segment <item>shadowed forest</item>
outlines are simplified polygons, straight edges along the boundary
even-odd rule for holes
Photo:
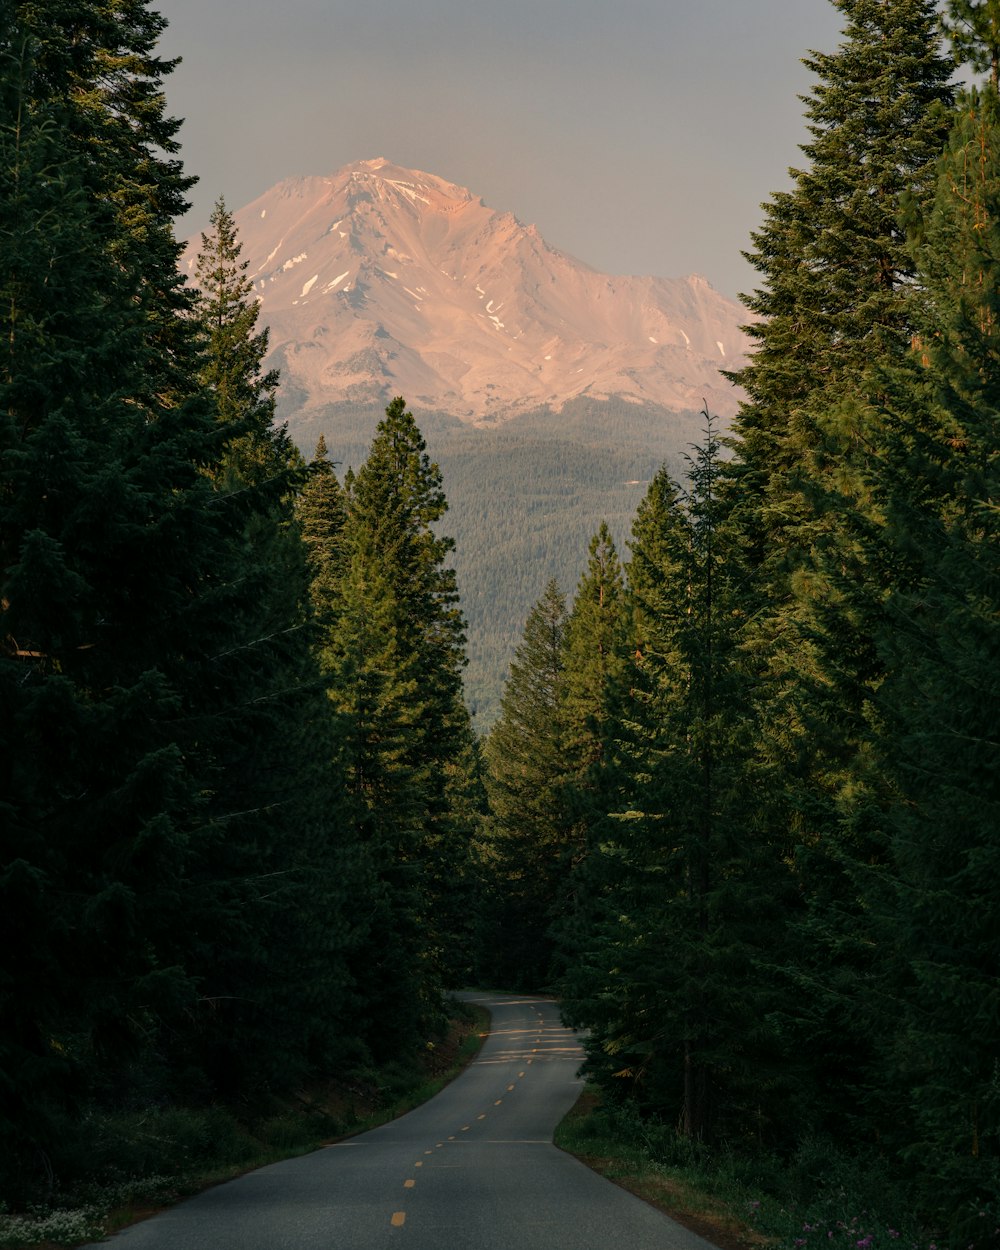
[[[14,1],[0,9],[0,1177],[0,1217],[87,1208],[96,1187],[129,1187],[217,1156],[230,1135],[262,1132],[321,1082],[389,1084],[447,1029],[449,990],[472,984],[557,993],[567,1022],[584,1029],[599,1124],[669,1166],[692,1162],[728,1179],[748,1221],[771,1197],[802,1231],[758,1230],[779,1245],[980,1249],[1000,1241],[1000,742],[1000,437],[1000,0],[907,0],[832,0],[844,19],[841,45],[809,56],[808,141],[749,244],[760,286],[747,300],[753,354],[731,378],[746,398],[725,438],[706,411],[687,465],[651,466],[635,513],[593,518],[575,587],[548,580],[532,605],[488,734],[477,735],[465,700],[466,612],[485,616],[499,588],[458,580],[443,476],[403,398],[392,400],[366,449],[337,447],[335,422],[304,458],[274,415],[279,393],[231,214],[220,199],[191,284],[178,275],[174,225],[193,181],[182,168],[156,46],[165,24],[147,0]],[[84,1240],[91,1230],[26,1221],[5,1244]],[[518,543],[516,516],[480,543]],[[517,436],[496,433],[497,455],[518,458]],[[444,463],[462,478],[458,435]]]

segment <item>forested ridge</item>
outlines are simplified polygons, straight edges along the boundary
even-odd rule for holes
[[[623,549],[624,516],[596,517],[571,597],[552,577],[529,612],[491,732],[477,739],[463,695],[467,637],[442,474],[403,398],[392,400],[366,448],[339,446],[334,420],[304,457],[275,416],[279,391],[232,217],[220,198],[190,286],[178,274],[174,225],[189,188],[162,89],[172,67],[155,53],[163,22],[145,0],[14,1],[0,10],[0,303],[3,319],[0,377],[0,1200],[17,1210],[161,1166],[183,1113],[197,1109],[210,1139],[333,1076],[350,1081],[414,1060],[438,1035],[449,989],[471,982],[559,993],[568,1022],[587,1029],[588,1070],[617,1124],[670,1158],[715,1158],[754,1184],[783,1172],[837,1202],[837,1160],[852,1159],[861,1202],[880,1204],[886,1246],[898,1215],[941,1248],[977,1250],[1000,1240],[998,609],[997,434],[1000,290],[1000,0],[949,0],[943,31],[932,0],[832,0],[844,19],[840,47],[810,56],[809,142],[753,237],[752,357],[733,377],[746,398],[725,439],[708,412],[686,466],[611,467],[649,477]],[[593,468],[553,437],[548,492]],[[828,1234],[867,1250],[876,1234],[842,1220]],[[519,432],[496,432],[496,453],[518,464]],[[523,463],[526,492],[544,512],[535,464]],[[462,475],[462,438],[452,430],[450,471]],[[958,61],[986,80],[956,89]],[[468,610],[486,613],[492,588],[477,587]],[[489,542],[518,543],[514,517]],[[465,490],[486,490],[477,459]]]
[[[464,672],[465,696],[477,733],[485,733],[496,719],[509,663],[527,613],[552,577],[565,587],[574,586],[586,560],[586,545],[596,518],[605,518],[619,544],[624,542],[639,501],[656,472],[666,461],[677,476],[684,472],[683,451],[700,437],[701,416],[620,400],[577,397],[558,411],[544,409],[515,417],[493,427],[471,427],[452,415],[413,408],[423,435],[446,483],[449,507],[445,526],[456,542],[453,558],[467,624],[467,666]],[[339,404],[302,411],[294,394],[281,392],[278,415],[288,418],[290,432],[309,454],[321,432],[342,472],[364,459],[378,412],[374,405]]]

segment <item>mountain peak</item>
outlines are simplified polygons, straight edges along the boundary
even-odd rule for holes
[[[351,163],[329,176],[289,179],[234,214],[263,318],[271,331],[272,360],[309,407],[347,400],[382,401],[402,393],[413,406],[443,410],[476,423],[546,406],[558,409],[574,396],[616,396],[678,410],[699,408],[705,398],[724,416],[735,409],[735,392],[717,371],[736,364],[745,349],[742,309],[713,290],[704,278],[616,277],[602,274],[547,244],[535,226],[524,226],[512,212],[492,209],[470,191],[435,175],[376,158]],[[192,272],[197,243],[190,244],[184,260]],[[619,229],[627,229],[628,204],[624,204]]]

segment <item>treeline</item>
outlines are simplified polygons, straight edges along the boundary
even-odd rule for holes
[[[441,468],[449,502],[447,529],[457,543],[452,558],[460,588],[468,638],[464,687],[475,730],[485,734],[497,716],[507,670],[527,613],[550,579],[572,587],[581,573],[595,517],[605,517],[617,542],[623,542],[645,488],[665,460],[677,474],[683,471],[683,451],[699,436],[700,416],[622,401],[576,398],[558,412],[547,410],[515,417],[494,428],[472,427],[449,415],[418,410],[415,414],[433,460]],[[321,431],[343,467],[358,463],[365,455],[377,413],[376,408],[341,404],[305,411],[295,408],[295,395],[281,390],[278,413],[287,416],[293,437],[310,453]]]
[[[931,0],[835,0],[847,23],[839,51],[814,57],[805,166],[771,202],[753,246],[762,286],[749,301],[756,352],[734,379],[748,396],[726,446],[709,423],[682,486],[667,468],[652,474],[621,565],[612,526],[599,527],[571,605],[553,579],[532,609],[482,761],[461,694],[465,641],[440,474],[401,398],[390,404],[360,467],[338,477],[322,439],[308,464],[274,418],[277,388],[231,217],[220,200],[190,288],[179,278],[172,226],[189,187],[163,100],[162,21],[143,1],[71,0],[0,8],[0,709],[0,1184],[6,1202],[23,1202],[102,1161],[94,1126],[106,1112],[238,1104],[414,1053],[441,1020],[443,989],[473,977],[511,988],[559,987],[570,1020],[589,1029],[589,1069],[609,1093],[702,1146],[790,1159],[806,1146],[890,1162],[921,1214],[960,1247],[985,1245],[1000,1225],[998,906],[998,290],[1000,286],[1000,10],[995,0],[949,3],[957,51],[989,79],[955,98]],[[597,477],[554,440],[551,489]],[[525,495],[548,507],[527,456],[516,456]],[[469,498],[491,485],[470,466]]]
[[[461,693],[464,628],[438,522],[445,507],[439,476],[401,399],[389,406],[363,465],[341,485],[322,447],[308,466],[274,418],[277,375],[262,369],[267,347],[231,217],[220,200],[202,244],[195,289],[179,278],[173,225],[191,184],[177,159],[176,123],[166,115],[161,83],[172,67],[155,53],[164,21],[141,0],[0,7],[0,926],[0,1194],[12,1205],[42,1198],[79,1174],[102,1175],[101,1116],[167,1107],[252,1106],[330,1075],[345,1076],[422,1050],[442,1020],[442,987],[462,977],[469,957],[468,846],[479,803],[471,732]]]
[[[959,1247],[994,1245],[1000,1223],[1000,906],[1000,743],[997,718],[1000,645],[1000,329],[1000,5],[956,0],[947,5],[956,58],[945,54],[935,6],[925,0],[834,0],[846,23],[838,51],[813,55],[803,166],[769,203],[752,252],[761,287],[748,300],[755,351],[734,378],[748,396],[725,445],[710,423],[682,488],[664,471],[654,480],[636,517],[623,570],[606,527],[593,538],[587,569],[569,606],[553,583],[531,612],[486,754],[497,890],[490,905],[509,941],[496,947],[493,973],[505,983],[558,985],[571,1022],[589,1029],[588,1068],[607,1092],[704,1147],[742,1155],[849,1157],[887,1166],[907,1189],[910,1207]],[[986,83],[952,94],[957,59],[989,74]]]

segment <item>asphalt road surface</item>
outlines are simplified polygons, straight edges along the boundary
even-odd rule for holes
[[[100,1243],[111,1250],[554,1250],[712,1250],[710,1244],[552,1146],[552,1131],[580,1094],[577,1070],[583,1055],[573,1033],[561,1025],[556,1002],[539,996],[467,995],[490,1010],[493,1028],[477,1059],[435,1098],[394,1122],[309,1155],[272,1165],[210,1190]]]

